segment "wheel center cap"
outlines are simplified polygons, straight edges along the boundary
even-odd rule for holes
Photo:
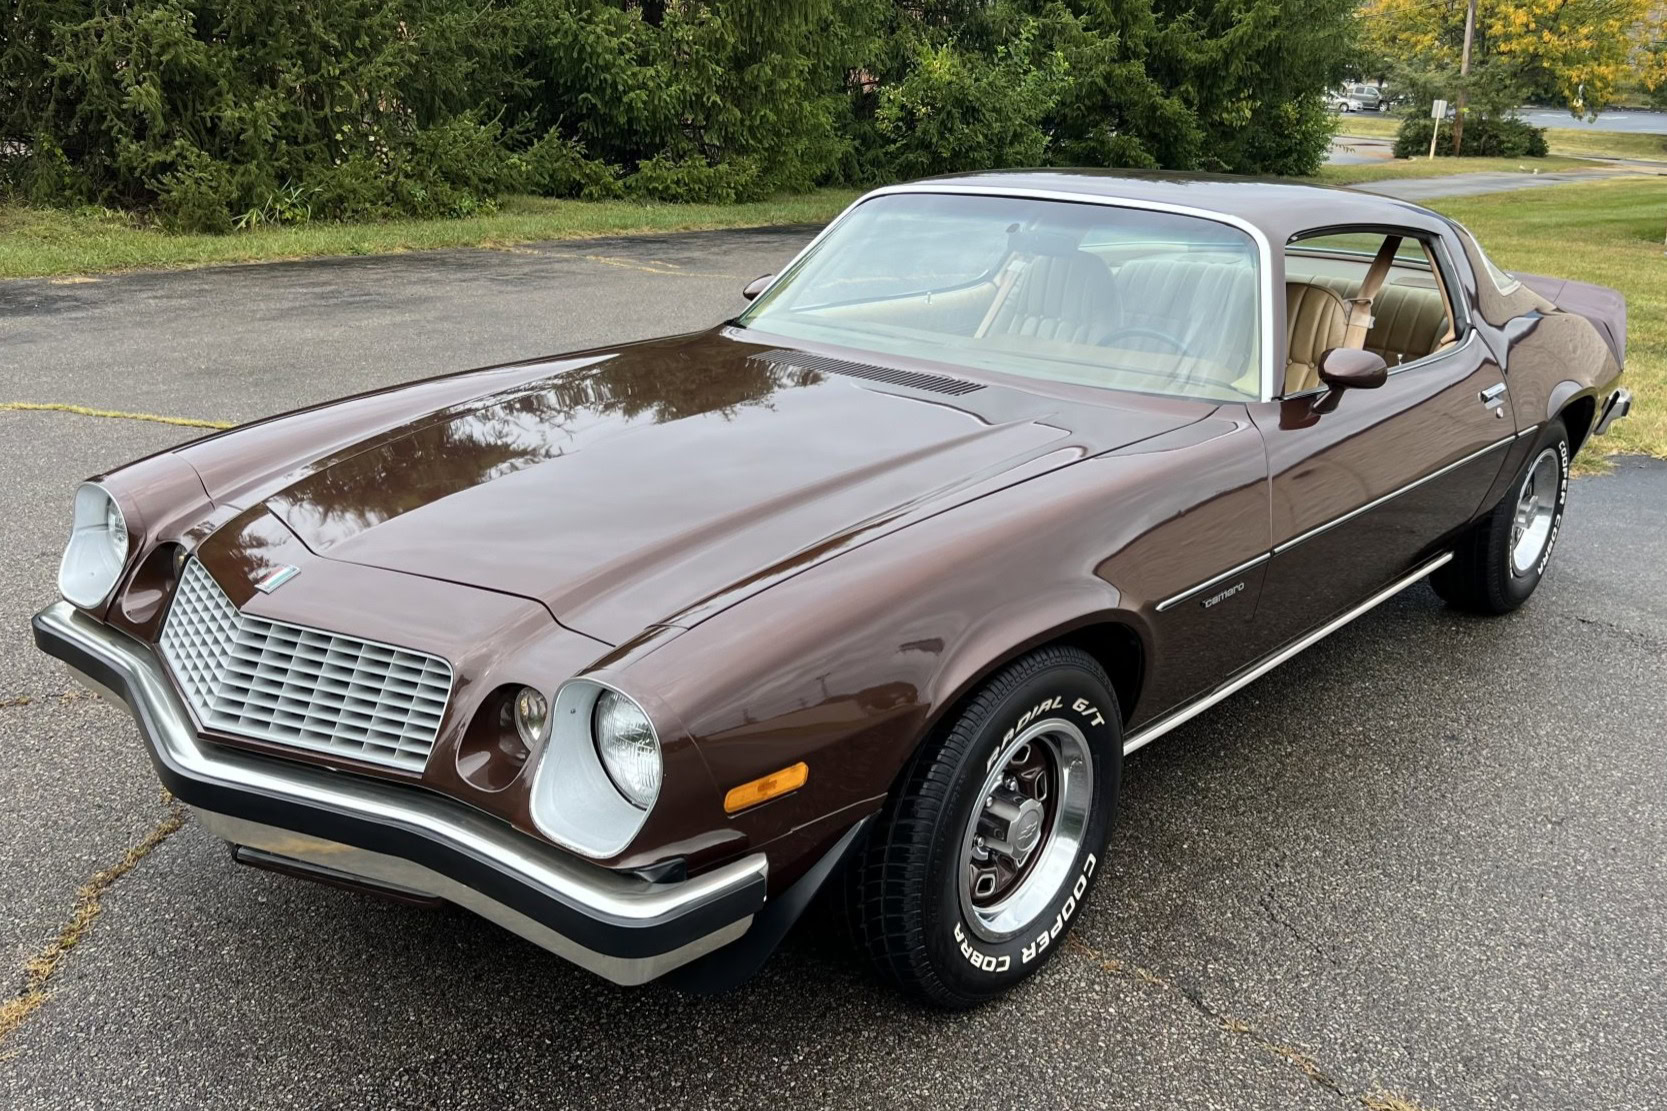
[[[1013,844],[1021,857],[1027,857],[1035,848],[1041,839],[1044,814],[1044,807],[1035,800],[1028,800],[1020,806],[1020,812],[1014,824],[1013,835]]]

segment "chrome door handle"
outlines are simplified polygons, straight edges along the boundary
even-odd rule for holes
[[[1503,404],[1503,397],[1507,390],[1507,384],[1499,383],[1482,390],[1479,396],[1482,403],[1489,408],[1494,408]]]

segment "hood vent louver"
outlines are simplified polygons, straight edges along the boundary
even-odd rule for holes
[[[783,349],[776,349],[749,356],[753,360],[878,382],[958,397],[984,389],[983,384],[931,373],[906,371]]]

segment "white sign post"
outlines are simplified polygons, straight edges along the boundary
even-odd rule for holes
[[[1440,123],[1445,117],[1449,102],[1443,99],[1438,99],[1433,102],[1432,111],[1433,126],[1429,154],[1430,160],[1435,157],[1436,144]]]

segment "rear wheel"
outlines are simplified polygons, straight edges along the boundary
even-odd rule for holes
[[[988,682],[943,733],[929,741],[913,759],[848,873],[847,906],[855,936],[882,974],[915,997],[950,1008],[967,1008],[1003,993],[1038,970],[1060,945],[1101,867],[1121,776],[1121,720],[1110,681],[1094,658],[1074,648],[1047,648],[1013,663]]]
[[[1456,546],[1454,559],[1430,579],[1438,594],[1455,607],[1485,614],[1504,614],[1520,606],[1534,592],[1548,565],[1559,532],[1568,490],[1571,451],[1568,434],[1561,421],[1552,421],[1541,435],[1523,475],[1494,509],[1473,525]]]

